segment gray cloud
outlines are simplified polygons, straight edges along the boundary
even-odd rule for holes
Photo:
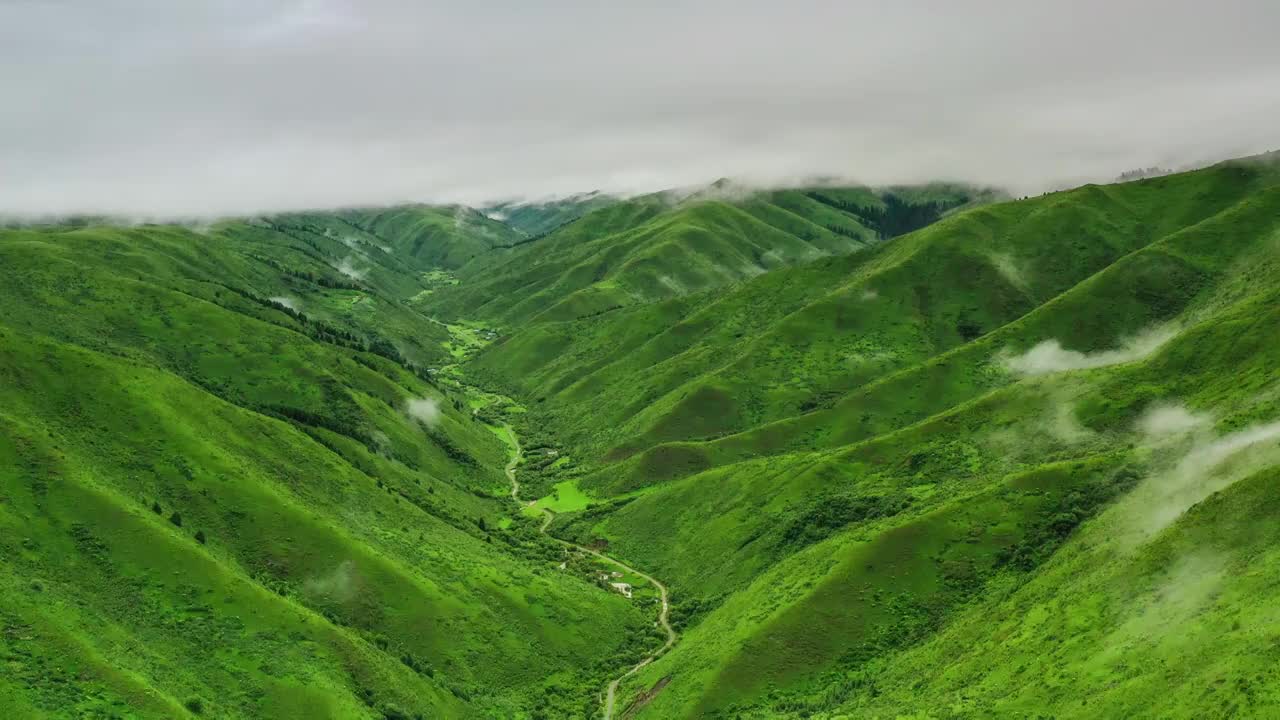
[[[579,0],[429,3],[340,0],[269,0],[181,3],[152,0],[0,0],[0,212],[112,211],[121,213],[211,215],[273,209],[416,200],[472,203],[491,198],[600,189],[623,192],[693,184],[728,175],[762,183],[824,173],[880,183],[957,177],[1033,191],[1057,182],[1109,178],[1135,166],[1184,164],[1280,146],[1272,120],[1280,110],[1280,60],[1272,35],[1280,8],[1270,0],[1078,2],[797,2],[664,0],[625,7]]]

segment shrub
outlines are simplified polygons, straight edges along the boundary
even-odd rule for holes
[[[861,522],[898,514],[909,506],[911,497],[897,492],[887,495],[867,495],[839,494],[820,497],[797,509],[791,510],[782,525],[781,544],[803,547],[828,537],[850,523]]]

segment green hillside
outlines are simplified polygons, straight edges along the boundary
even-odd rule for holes
[[[1274,154],[1117,185],[1092,185],[1011,202],[969,186],[745,188],[730,182],[621,200],[598,195],[477,210],[423,206],[288,214],[195,227],[78,222],[0,229],[0,655],[0,714],[5,717],[714,718],[1269,717],[1280,713],[1272,591],[1280,581],[1280,157]]]
[[[1280,166],[1267,158],[1119,186],[1091,187],[972,210],[862,253],[771,273],[711,298],[687,298],[562,327],[524,328],[472,362],[535,397],[532,424],[578,450],[578,467],[546,472],[548,484],[569,479],[597,501],[552,528],[581,542],[607,541],[612,553],[665,579],[673,587],[682,639],[675,649],[622,684],[638,717],[912,717],[1264,715],[1276,705],[1274,672],[1252,641],[1277,631],[1256,598],[1280,571],[1267,561],[1268,487],[1280,458],[1280,379],[1275,332],[1280,266]],[[560,346],[554,356],[537,357],[534,342]],[[1175,637],[1155,631],[1167,622],[1179,628]]]
[[[465,407],[466,398],[445,393],[396,351],[402,341],[427,359],[448,355],[431,337],[445,332],[399,302],[414,277],[357,242],[344,256],[318,231],[325,218],[223,224],[202,235],[176,227],[18,229],[0,234],[5,281],[0,287],[0,406],[0,519],[4,588],[0,595],[0,646],[8,664],[0,682],[0,709],[6,717],[367,717],[514,716],[537,709],[556,715],[583,713],[610,672],[644,643],[644,614],[624,600],[547,566],[563,552],[505,502],[507,445]],[[331,270],[329,260],[355,256],[360,279]]]
[[[1190,269],[1173,264],[1161,241],[1215,223],[1232,223],[1271,178],[1270,173],[1225,166],[1133,185],[1091,186],[1025,201],[990,205],[948,217],[917,233],[864,251],[767,273],[729,289],[691,295],[569,323],[540,323],[521,328],[477,357],[467,371],[535,399],[538,411],[572,444],[597,459],[626,460],[624,477],[612,471],[608,482],[618,483],[639,473],[662,478],[660,465],[683,463],[698,471],[714,463],[780,452],[839,446],[932,414],[999,382],[951,358],[976,358],[1008,344],[1018,348],[1055,336],[1072,348],[1089,351],[1174,316],[1186,297],[1164,297],[1158,305],[1133,299],[1096,318],[1058,304],[1105,303],[1104,292],[1122,296],[1132,288],[1107,288],[1112,283],[1176,284]],[[1168,287],[1143,286],[1141,293],[1167,295]],[[912,389],[941,387],[943,394]]]
[[[365,231],[384,241],[380,247],[407,264],[420,270],[457,268],[493,249],[509,247],[521,241],[524,236],[512,227],[494,220],[477,210],[463,206],[411,205],[389,208],[356,209],[333,214],[310,214],[309,220],[327,223],[337,220]]]
[[[483,257],[458,271],[458,282],[433,295],[426,305],[432,313],[449,318],[477,317],[509,327],[582,318],[737,283],[776,268],[850,252],[896,234],[927,225],[947,211],[968,203],[989,199],[991,192],[958,186],[939,186],[879,191],[863,188],[819,188],[808,190],[754,191],[737,189],[722,182],[684,197],[665,192],[619,202],[588,214],[510,252]]]
[[[485,214],[531,237],[542,236],[595,210],[610,206],[618,201],[618,197],[596,191],[573,195],[560,199],[537,202],[523,201],[511,201],[498,203],[480,208]]]

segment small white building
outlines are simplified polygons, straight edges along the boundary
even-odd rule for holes
[[[632,599],[632,587],[629,583],[621,582],[613,582],[609,584],[617,591],[628,599]]]

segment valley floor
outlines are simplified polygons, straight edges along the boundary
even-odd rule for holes
[[[619,683],[634,674],[671,648],[679,638],[669,621],[670,608],[667,587],[657,579],[618,560],[599,550],[550,536],[563,545],[569,553],[598,559],[604,565],[618,568],[628,575],[640,578],[651,585],[658,593],[658,608],[654,624],[663,630],[665,641],[610,682],[601,695],[604,720],[611,720],[615,714],[616,694]],[[505,422],[498,433],[510,444],[511,456],[504,469],[510,484],[510,498],[520,507],[534,506],[536,501],[522,501],[517,473],[523,454],[517,431]],[[543,519],[538,532],[546,534],[555,519],[555,512],[546,508],[541,508]],[[493,395],[465,385],[472,396],[479,395],[482,403],[491,400]],[[482,405],[478,405],[474,412],[478,413]]]

